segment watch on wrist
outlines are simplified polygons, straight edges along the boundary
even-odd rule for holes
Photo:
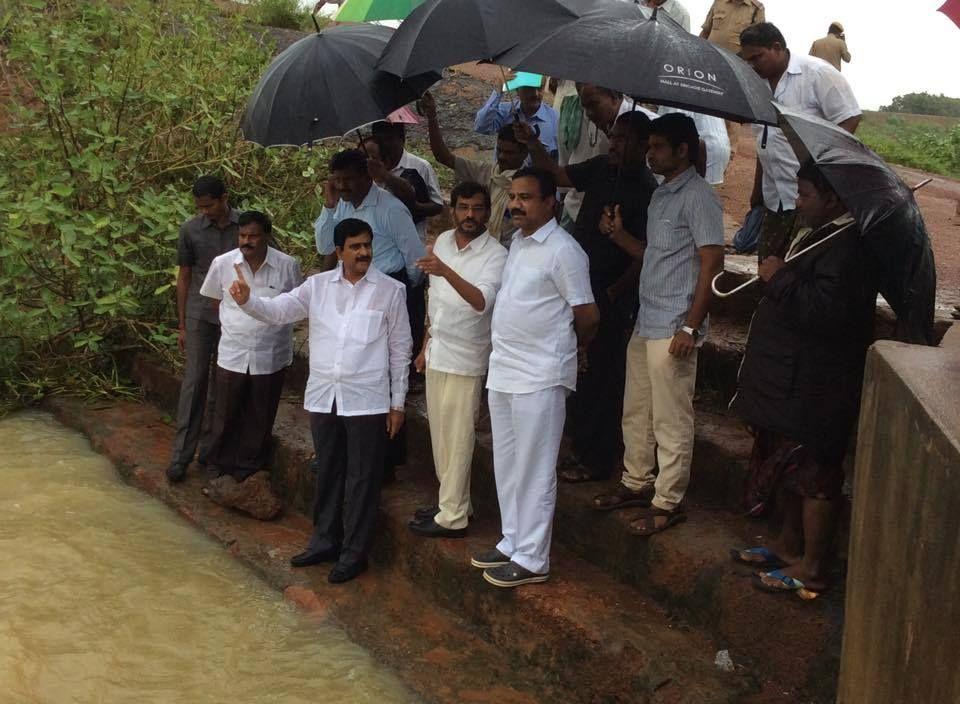
[[[695,339],[698,339],[700,335],[699,330],[689,326],[685,325],[680,328],[681,331],[686,333]]]

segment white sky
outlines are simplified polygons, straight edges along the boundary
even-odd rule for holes
[[[825,35],[830,22],[839,21],[843,24],[853,63],[843,65],[843,72],[852,86],[863,109],[877,109],[897,95],[913,92],[941,93],[960,98],[960,29],[944,15],[936,11],[945,0],[908,0],[902,3],[891,0],[764,0],[767,20],[776,24],[783,33],[791,50],[806,53],[814,40]],[[712,0],[680,0],[690,13],[693,32],[698,33]]]

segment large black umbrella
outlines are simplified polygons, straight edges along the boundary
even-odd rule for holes
[[[772,94],[768,84],[743,60],[727,51],[686,31],[664,12],[657,10],[650,14],[635,3],[616,0],[596,0],[575,19],[549,32],[529,32],[526,40],[494,58],[496,62],[519,69],[597,85],[620,91],[641,101],[676,107],[742,122],[776,124],[776,114],[771,105]]]
[[[936,270],[928,233],[913,192],[887,163],[852,134],[827,121],[777,105],[780,126],[801,163],[812,159],[857,222],[865,239],[865,247],[877,276],[881,294],[898,316],[896,338],[915,343],[932,344],[936,286]]]
[[[393,32],[390,28],[368,24],[338,26],[312,34],[298,41],[276,57],[261,77],[248,103],[241,127],[246,139],[265,146],[302,146],[327,137],[340,136],[362,125],[382,119],[398,108],[415,100],[442,76],[435,72],[421,74],[404,80],[376,69],[375,65]]]
[[[532,34],[541,35],[577,18],[579,10],[592,4],[593,0],[426,0],[403,21],[388,44],[377,67],[400,77],[408,77],[432,70],[471,61],[488,60],[512,47]]]
[[[921,344],[932,344],[936,285],[935,264],[929,237],[913,191],[883,159],[848,132],[827,121],[775,104],[779,117],[779,124],[801,164],[813,161],[851,214],[864,237],[865,264],[874,270],[881,294],[897,315],[896,339]],[[789,257],[789,261],[823,245],[846,228],[842,229]],[[719,275],[714,280],[714,292],[721,297],[729,296],[755,282],[756,277],[730,291],[722,292],[715,287]]]

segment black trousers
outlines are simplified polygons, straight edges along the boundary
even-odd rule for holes
[[[600,322],[597,334],[588,350],[588,369],[578,377],[577,391],[568,398],[567,432],[571,439],[574,453],[595,479],[608,477],[623,455],[622,415],[625,380],[626,350],[633,326],[634,296],[627,295],[622,299],[612,303],[607,298],[605,289],[598,286],[595,290],[595,297],[600,307]]]
[[[215,410],[216,397],[215,376],[211,374],[211,367],[216,368],[217,351],[220,334],[220,325],[197,319],[187,318],[186,325],[185,365],[178,402],[176,433],[170,462],[188,465],[192,462],[199,449],[198,461],[206,463],[211,440],[211,423]]]
[[[312,551],[340,550],[339,564],[352,565],[365,559],[371,545],[376,522],[384,468],[384,456],[387,440],[385,414],[358,416],[338,416],[335,405],[330,413],[310,413],[311,430],[316,456],[314,463],[317,483],[313,509],[314,530],[308,549]]]
[[[411,285],[405,268],[388,275],[406,285],[406,304],[413,342],[413,358],[417,356],[422,346],[425,334],[426,304],[426,284],[422,283],[415,287]],[[385,467],[391,482],[393,479],[393,469],[397,466],[405,465],[407,461],[407,440],[406,423],[395,438],[388,441],[385,457]]]
[[[217,466],[223,474],[230,474],[239,482],[268,465],[272,446],[272,431],[282,391],[286,368],[269,375],[254,375],[229,371],[218,366],[216,370],[215,404],[211,427],[211,444],[207,454],[207,464]]]

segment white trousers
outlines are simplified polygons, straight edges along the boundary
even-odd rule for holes
[[[521,394],[506,393],[490,390],[488,395],[494,450],[494,469],[502,523],[502,539],[496,548],[521,567],[538,574],[549,573],[549,560],[557,487],[556,467],[566,411],[565,404],[567,390],[561,386],[554,386],[536,392]]]
[[[428,367],[426,371],[426,399],[434,464],[440,485],[438,505],[441,511],[434,519],[437,524],[447,529],[461,529],[467,527],[469,515],[472,511],[470,496],[470,481],[475,442],[475,432],[483,384],[483,376],[466,376],[432,370]]]
[[[622,484],[631,490],[638,491],[653,485],[655,489],[654,507],[672,511],[682,502],[689,482],[694,441],[694,414],[693,403],[699,349],[683,359],[669,355],[670,339],[652,340],[633,335],[628,345],[622,426],[625,450]],[[658,466],[660,472],[655,476],[654,471]]]

